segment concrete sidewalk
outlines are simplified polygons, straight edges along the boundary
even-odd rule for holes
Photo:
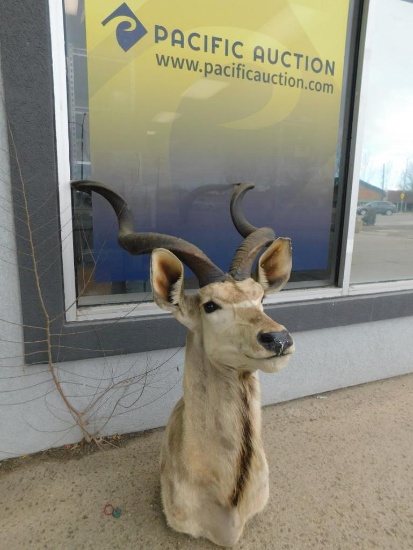
[[[265,408],[263,416],[263,434],[270,470],[270,501],[264,512],[249,523],[236,549],[346,550],[363,549],[411,550],[413,546],[413,374],[312,397]],[[74,459],[74,450],[63,452],[52,460],[46,455],[0,463],[0,550],[52,549],[78,550],[83,549],[211,549],[217,547],[204,540],[195,540],[172,531],[165,525],[160,504],[158,457],[163,430],[158,430],[129,439],[122,447]],[[102,513],[107,503],[122,510],[118,519]]]

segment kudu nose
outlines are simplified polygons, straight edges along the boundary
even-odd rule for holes
[[[293,345],[293,341],[290,335],[287,330],[276,332],[261,332],[257,334],[257,339],[261,346],[270,351],[272,351],[278,356],[285,354],[288,349]]]

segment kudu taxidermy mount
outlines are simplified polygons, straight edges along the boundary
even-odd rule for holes
[[[224,273],[195,245],[176,237],[154,233],[135,233],[132,214],[123,198],[107,186],[88,180],[72,182],[73,189],[101,194],[112,205],[119,222],[118,241],[121,247],[135,255],[151,253],[151,282],[156,305],[169,312],[188,329],[183,382],[183,396],[176,405],[167,424],[161,454],[161,490],[164,511],[169,525],[176,530],[197,537],[204,537],[221,546],[232,546],[239,540],[247,520],[264,508],[269,496],[268,467],[261,438],[261,414],[260,391],[257,369],[268,373],[277,372],[285,366],[294,349],[293,341],[287,330],[264,313],[262,302],[263,296],[281,290],[288,280],[291,272],[291,241],[287,238],[276,238],[271,228],[256,228],[246,220],[242,210],[242,196],[255,185],[248,183],[234,185],[230,209],[234,225],[244,239],[237,249],[228,273]],[[199,292],[189,295],[184,294],[184,268],[182,262],[190,268],[199,281]],[[267,246],[258,261],[253,276],[251,271],[258,253]]]

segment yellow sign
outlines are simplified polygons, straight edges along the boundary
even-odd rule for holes
[[[401,192],[400,197],[402,200],[405,198],[405,194],[403,193],[402,194]]]
[[[276,191],[278,203],[262,195],[261,221],[273,225],[276,214],[283,230],[295,234],[296,269],[319,269],[327,266],[334,184],[336,173],[341,99],[349,0],[258,0],[252,5],[234,0],[171,1],[167,0],[85,0],[88,77],[90,148],[93,177],[116,184],[119,191],[134,197],[131,187],[139,186],[139,197],[147,206],[141,216],[148,225],[158,230],[164,226],[166,211],[172,226],[184,223],[180,206],[183,194],[204,185],[218,185],[241,181],[254,181],[261,192]]]

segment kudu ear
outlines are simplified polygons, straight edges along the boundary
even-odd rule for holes
[[[159,248],[152,251],[151,262],[151,283],[153,291],[155,303],[161,308],[174,313],[179,309],[179,305],[183,296],[183,277],[184,271],[183,264],[173,253],[166,249]]]
[[[287,238],[277,238],[262,255],[259,259],[255,272],[254,279],[261,284],[266,294],[274,293],[282,289],[290,278],[292,263],[291,241]]]

